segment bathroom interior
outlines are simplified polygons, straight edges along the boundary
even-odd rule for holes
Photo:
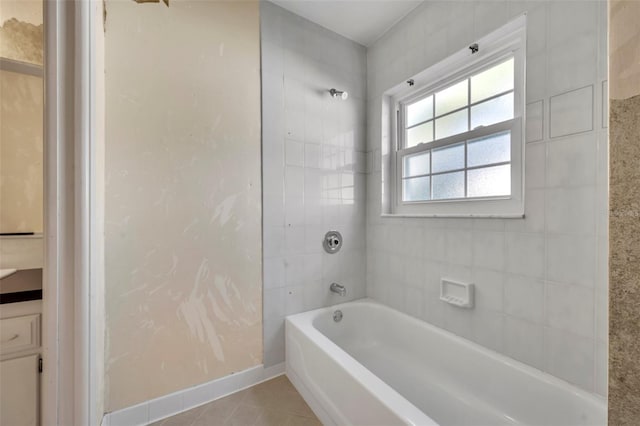
[[[42,306],[44,250],[43,243],[44,186],[43,143],[44,128],[43,43],[43,23],[42,2],[4,2],[0,4],[0,305],[0,423],[4,425],[19,424],[36,424],[38,413],[39,389],[39,364],[41,357],[40,331]]]
[[[112,0],[89,2],[96,30],[90,39],[92,80],[91,126],[96,167],[91,173],[93,253],[100,265],[87,283],[92,303],[91,399],[72,393],[52,399],[50,372],[51,343],[65,337],[49,324],[62,289],[49,278],[57,264],[46,261],[55,210],[51,208],[50,136],[47,76],[55,71],[46,39],[54,2],[0,0],[1,119],[0,124],[0,331],[0,420],[2,425],[92,424],[105,426],[164,425],[303,425],[580,426],[640,424],[640,171],[640,29],[640,2],[627,0],[272,0],[268,1]],[[64,398],[90,405],[87,418],[73,417]]]

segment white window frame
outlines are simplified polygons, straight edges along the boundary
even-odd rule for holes
[[[413,77],[413,85],[402,85],[393,89],[385,94],[390,102],[392,116],[390,120],[390,197],[391,215],[437,217],[524,217],[524,132],[526,49],[526,15],[524,15],[477,41],[480,50],[474,54],[467,47]],[[510,196],[465,198],[419,201],[402,201],[402,160],[405,155],[429,151],[435,148],[466,141],[496,133],[505,130],[511,130],[511,192]],[[514,57],[514,112],[513,119],[487,126],[474,129],[463,133],[409,148],[400,148],[406,131],[401,119],[406,116],[406,105],[421,99],[502,62]],[[470,102],[467,108],[475,104]]]

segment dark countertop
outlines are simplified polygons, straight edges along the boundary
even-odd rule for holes
[[[20,270],[15,273],[0,280],[0,304],[13,303],[34,300],[38,300],[42,299],[42,269],[28,269],[24,270]]]

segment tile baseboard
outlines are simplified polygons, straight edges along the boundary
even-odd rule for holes
[[[218,399],[281,375],[285,373],[285,364],[281,363],[267,368],[260,365],[205,383],[185,389],[126,408],[105,414],[102,421],[101,426],[137,426],[149,424],[183,412]]]

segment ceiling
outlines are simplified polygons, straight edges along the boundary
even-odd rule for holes
[[[392,26],[416,7],[424,0],[270,0],[274,3],[294,13],[365,46],[370,46]]]

